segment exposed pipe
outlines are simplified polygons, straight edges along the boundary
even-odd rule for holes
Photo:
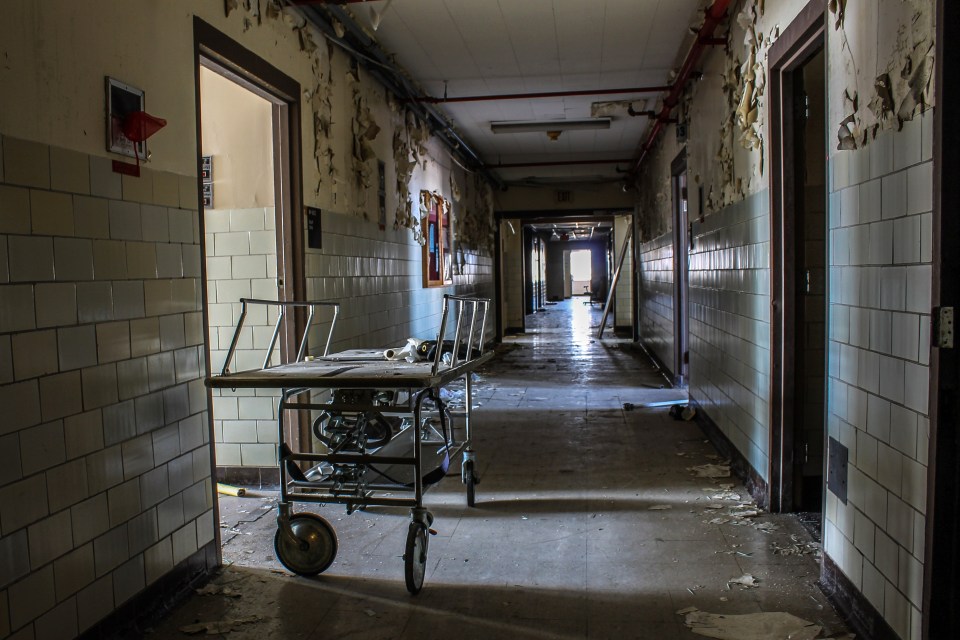
[[[490,101],[523,100],[562,97],[611,95],[645,93],[656,93],[670,90],[673,86],[654,86],[608,89],[563,91],[501,94],[449,97],[417,96],[409,100],[427,104],[437,104],[467,102]]]
[[[292,4],[298,6],[320,4],[334,4],[341,5],[345,4],[366,3],[374,0],[288,0]]]
[[[704,22],[697,34],[696,40],[689,51],[671,88],[664,100],[664,104],[651,129],[646,141],[643,145],[639,156],[634,163],[630,173],[636,175],[645,157],[652,147],[660,131],[669,119],[672,109],[679,103],[679,98],[690,75],[701,54],[706,47],[725,43],[726,39],[713,37],[713,32],[725,16],[731,0],[715,0],[712,6],[706,10]]]

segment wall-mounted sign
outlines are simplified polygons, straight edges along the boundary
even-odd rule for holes
[[[378,161],[378,223],[380,230],[384,230],[386,226],[386,205],[385,196],[386,192],[385,187],[385,163],[381,161]]]
[[[307,230],[307,234],[308,248],[315,249],[322,249],[321,219],[321,210],[318,208],[306,206]]]
[[[202,156],[201,169],[203,207],[207,208],[213,208],[213,161],[212,156]]]

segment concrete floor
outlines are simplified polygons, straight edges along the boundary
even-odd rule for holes
[[[224,638],[278,638],[696,638],[677,611],[689,607],[722,615],[784,611],[824,627],[821,638],[845,633],[844,625],[815,584],[820,574],[815,545],[796,519],[786,516],[731,517],[725,514],[749,511],[749,496],[736,478],[697,478],[687,467],[721,462],[694,423],[671,419],[667,407],[624,410],[624,405],[684,399],[682,391],[660,388],[666,381],[632,343],[610,337],[595,340],[600,311],[575,298],[528,318],[527,334],[506,339],[499,356],[480,374],[476,397],[476,446],[481,476],[476,508],[468,508],[457,468],[427,493],[425,503],[435,515],[424,590],[414,598],[405,591],[402,556],[408,517],[406,509],[372,508],[348,516],[340,506],[301,507],[324,515],[337,530],[340,551],[333,565],[316,579],[293,576],[274,559],[275,492],[251,491],[246,498],[220,498],[224,569],[212,582],[214,595],[194,596],[155,627],[149,638],[184,637],[180,627],[197,623],[240,620]],[[753,589],[727,583],[747,572],[759,582]],[[808,553],[782,554],[777,548]]]

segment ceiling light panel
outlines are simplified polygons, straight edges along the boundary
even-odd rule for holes
[[[610,129],[611,118],[586,118],[584,119],[524,121],[502,121],[490,123],[491,131],[496,134],[511,133],[587,130]]]

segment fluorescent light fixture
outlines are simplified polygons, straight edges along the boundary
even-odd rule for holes
[[[590,118],[567,120],[521,121],[510,121],[490,122],[491,130],[494,134],[511,133],[538,132],[609,129],[612,118],[606,117]]]

